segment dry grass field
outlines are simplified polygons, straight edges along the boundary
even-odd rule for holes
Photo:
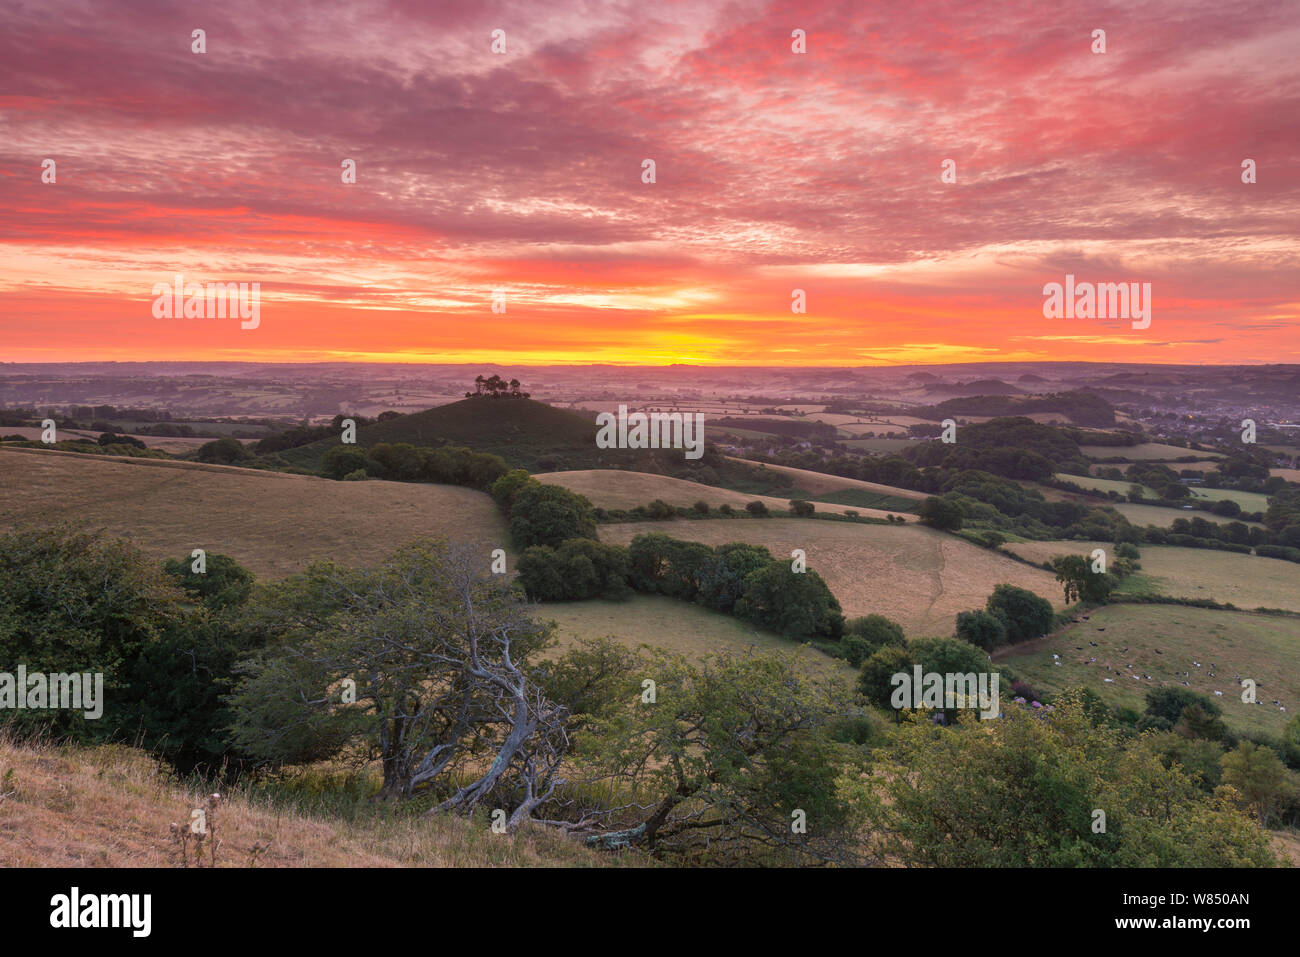
[[[184,558],[194,547],[229,555],[261,577],[279,577],[299,571],[315,559],[330,559],[347,564],[377,564],[401,545],[416,538],[435,536],[508,548],[506,528],[498,509],[487,494],[460,487],[374,481],[348,482],[231,467],[153,460],[116,458],[38,450],[0,449],[0,529],[24,523],[43,526],[65,519],[127,539],[156,558]]]
[[[769,508],[785,510],[789,509],[789,499],[737,492],[672,477],[640,472],[617,470],[577,470],[537,474],[535,478],[544,483],[558,485],[585,496],[596,506],[608,509],[630,509],[637,506],[645,506],[657,498],[673,506],[689,507],[701,499],[714,508],[724,504],[742,510],[749,501],[762,500]],[[888,514],[895,514],[913,522],[917,517],[875,509],[816,502],[816,510],[841,514],[852,510],[865,517],[883,518]]]
[[[786,557],[797,547],[806,551],[808,567],[822,575],[849,617],[878,613],[900,622],[909,637],[952,634],[956,612],[982,607],[995,585],[1006,582],[1028,588],[1062,608],[1063,593],[1051,574],[1022,564],[949,535],[919,525],[899,526],[853,524],[805,519],[724,519],[712,520],[629,523],[600,526],[601,540],[626,545],[637,533],[662,532],[681,539],[716,545],[740,541],[767,546],[775,557]]]
[[[785,466],[769,464],[759,464],[736,458],[735,461],[740,461],[789,476],[796,486],[813,494],[820,494],[851,489],[857,489],[868,492],[885,494],[918,501],[923,500],[929,496],[923,492]]]
[[[1093,610],[1086,621],[1075,623],[1040,641],[998,650],[994,660],[1005,661],[1030,685],[1048,693],[1074,685],[1090,686],[1112,704],[1143,710],[1145,693],[1158,686],[1184,687],[1213,698],[1223,709],[1225,720],[1233,730],[1279,734],[1286,722],[1300,710],[1300,618],[1175,606],[1116,604]],[[1246,704],[1241,700],[1241,677],[1257,681],[1257,704]]]
[[[1141,545],[1141,570],[1132,587],[1141,587],[1169,597],[1207,599],[1233,604],[1240,609],[1277,608],[1300,612],[1300,564],[1281,560],[1214,550],[1167,546]],[[1060,554],[1089,554],[1093,548],[1113,548],[1109,543],[1072,541],[1008,543],[1002,547],[1031,561],[1040,562]],[[1296,640],[1300,644],[1300,623],[1296,623]],[[1132,590],[1127,581],[1121,590]]]
[[[121,746],[90,748],[18,745],[0,736],[0,864],[10,867],[169,867],[178,862],[169,840],[169,824],[187,822],[192,808],[200,807],[205,797],[170,780],[146,753]],[[214,817],[221,843],[216,853],[217,868],[262,867],[395,867],[602,866],[644,862],[638,857],[596,854],[539,825],[512,835],[491,833],[485,815],[476,822],[444,815],[427,818],[383,818],[353,822],[269,807],[236,791],[225,796]],[[267,847],[255,855],[254,845]]]

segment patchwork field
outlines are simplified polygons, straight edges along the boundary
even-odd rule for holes
[[[579,640],[611,636],[632,647],[647,644],[695,658],[708,654],[726,652],[741,656],[751,653],[791,652],[813,672],[851,679],[856,672],[844,660],[833,658],[809,646],[797,644],[771,632],[757,630],[747,623],[701,606],[662,596],[637,595],[626,601],[591,600],[567,603],[549,603],[542,606],[538,618],[556,621],[560,652]]]
[[[1215,550],[1165,546],[1141,545],[1140,574],[1122,584],[1121,591],[1145,590],[1170,597],[1208,599],[1233,604],[1239,608],[1279,608],[1300,612],[1300,564],[1281,560]],[[1058,554],[1089,554],[1093,548],[1113,548],[1109,543],[1072,541],[1010,542],[1003,547],[1031,561],[1043,562]],[[1300,624],[1295,633],[1300,642]]]
[[[618,470],[579,470],[536,474],[536,478],[543,483],[560,485],[586,497],[596,506],[608,509],[630,509],[659,499],[671,505],[688,507],[702,500],[715,507],[725,504],[742,510],[749,501],[762,500],[769,508],[787,510],[790,499],[737,492],[672,477],[641,472]],[[820,511],[840,514],[854,510],[865,517],[884,518],[890,510],[818,502],[815,507]],[[893,512],[905,518],[910,518],[900,512]]]
[[[183,557],[196,547],[229,555],[260,576],[277,577],[299,571],[314,559],[330,559],[349,564],[376,564],[402,544],[421,537],[444,536],[455,540],[507,546],[506,526],[497,508],[487,494],[460,487],[375,481],[349,482],[229,467],[151,460],[132,460],[51,451],[0,449],[0,528],[7,529],[24,522],[43,527],[65,519],[127,539],[158,559]]]
[[[1007,662],[1029,685],[1049,693],[1080,685],[1095,689],[1110,703],[1143,711],[1145,693],[1158,686],[1184,686],[1211,697],[1222,706],[1226,723],[1236,731],[1263,731],[1276,735],[1300,706],[1300,619],[1295,618],[1164,605],[1110,605],[1094,610],[1086,621],[1071,624],[1052,636],[1023,646],[1000,649],[993,659]],[[1241,677],[1257,681],[1257,704],[1246,704],[1241,700]]]
[[[805,550],[809,568],[822,575],[849,617],[878,612],[901,623],[909,637],[952,634],[956,612],[982,607],[995,585],[1006,582],[1030,589],[1062,607],[1063,592],[1052,574],[1017,562],[944,533],[917,525],[902,526],[872,525],[794,519],[720,520],[627,523],[600,526],[601,540],[626,545],[637,534],[657,532],[714,545],[740,541],[767,546],[775,557],[786,557],[796,548]]]

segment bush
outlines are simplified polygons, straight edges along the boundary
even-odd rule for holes
[[[164,563],[163,570],[189,597],[201,601],[214,610],[242,605],[249,598],[254,582],[254,576],[232,558],[223,554],[211,553],[204,556],[204,573],[198,573],[193,570],[194,558],[186,557],[178,561],[169,559]]]
[[[692,602],[697,598],[702,567],[714,556],[714,549],[702,543],[679,541],[663,533],[635,535],[628,549],[628,577],[633,588],[640,592],[661,594]]]
[[[247,450],[239,440],[231,437],[225,437],[204,444],[196,451],[196,458],[199,462],[219,464],[231,464],[253,458],[253,454]]]
[[[720,611],[731,613],[736,603],[744,594],[746,578],[752,573],[764,567],[774,560],[766,547],[740,543],[731,543],[717,547],[712,556],[702,562],[698,570],[698,592],[696,600],[707,607]]]
[[[879,648],[888,645],[905,645],[905,637],[903,629],[898,623],[882,615],[871,614],[866,616],[858,617],[846,621],[844,628],[845,639],[856,637],[866,642],[870,647],[869,655]]]
[[[557,550],[544,546],[534,546],[525,550],[518,562],[518,579],[530,601],[570,601],[594,598],[621,599],[632,594],[628,584],[629,550],[620,546],[601,543],[590,539],[575,539],[564,542]]]
[[[660,499],[656,499],[651,502],[647,508],[647,512],[652,519],[661,520],[670,519],[676,516],[676,511],[672,506]]]
[[[794,572],[788,562],[775,560],[764,567],[751,573],[745,580],[744,594],[735,604],[736,614],[760,627],[775,631],[792,640],[809,641],[816,639],[837,640],[842,636],[844,620],[841,607],[821,577],[814,571]]]
[[[932,496],[925,499],[921,504],[918,510],[921,522],[927,526],[946,531],[957,531],[961,529],[963,522],[964,514],[959,503],[952,499]]]
[[[710,511],[710,507],[708,503],[702,500],[700,500],[693,504],[694,510],[699,514],[707,516]]]
[[[338,445],[328,449],[322,457],[321,474],[326,477],[336,479],[342,479],[359,470],[364,473],[369,463],[365,451],[353,445]]]
[[[596,530],[592,505],[586,498],[561,487],[532,482],[524,484],[517,492],[510,513],[509,527],[512,539],[517,548],[523,549],[536,545],[558,546],[565,541],[576,538],[595,538]]]
[[[803,500],[791,500],[790,505],[790,512],[797,517],[811,517],[815,512],[815,507],[813,503]]]
[[[518,492],[530,483],[541,484],[536,482],[526,470],[520,469],[514,469],[507,472],[495,481],[489,488],[489,493],[499,506],[506,509],[511,507]]]
[[[1054,616],[1050,603],[1032,592],[1009,584],[999,584],[987,600],[986,609],[989,613],[998,617],[1006,628],[1007,642],[1014,644],[1044,636],[1051,628]]]
[[[955,634],[957,638],[968,642],[987,651],[991,651],[1007,642],[1007,626],[1001,617],[984,610],[959,612],[956,618]]]
[[[759,500],[755,500],[746,504],[745,509],[749,514],[757,517],[768,515],[768,510],[765,504]]]

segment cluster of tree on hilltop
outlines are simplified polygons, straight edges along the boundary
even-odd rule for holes
[[[530,393],[520,391],[522,385],[518,379],[512,379],[507,382],[498,375],[494,374],[488,378],[480,374],[475,379],[475,391],[465,393],[465,398],[519,398],[526,399],[530,397]]]

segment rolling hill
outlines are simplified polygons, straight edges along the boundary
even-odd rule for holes
[[[508,548],[505,521],[487,494],[455,486],[375,481],[347,482],[267,471],[159,460],[113,458],[43,450],[0,449],[0,484],[6,491],[0,502],[0,529],[25,523],[42,526],[64,519],[101,529],[132,542],[157,559],[180,559],[196,548],[227,554],[261,577],[279,577],[302,570],[311,560],[330,559],[346,564],[376,564],[411,539],[438,536]]]
[[[1063,607],[1062,590],[1052,574],[951,536],[913,523],[906,526],[776,518],[688,520],[601,525],[598,530],[601,540],[625,545],[638,534],[660,532],[681,539],[717,545],[733,542],[746,542],[767,546],[775,557],[788,557],[795,548],[806,551],[808,567],[823,577],[849,617],[878,613],[900,622],[909,637],[952,635],[956,613],[982,607],[995,585],[1006,582],[1027,588],[1051,601],[1056,608]]]
[[[608,509],[627,509],[647,505],[656,498],[674,506],[689,507],[701,500],[715,508],[725,503],[742,510],[747,503],[756,499],[764,502],[769,508],[785,510],[789,507],[789,499],[733,491],[669,476],[622,470],[577,470],[537,474],[536,478],[546,484],[560,485],[586,497],[596,506]],[[824,504],[819,501],[816,506],[821,512],[841,513],[855,511],[864,516],[882,518],[892,512],[888,510],[859,507],[848,504]],[[899,499],[900,508],[892,513],[907,519],[902,510],[914,507],[913,502]]]
[[[595,420],[530,399],[466,399],[377,423],[357,429],[357,444],[366,448],[381,443],[406,443],[418,446],[456,445],[468,447],[478,452],[501,455],[511,467],[522,467],[534,471],[546,467],[539,460],[567,461],[572,458],[591,465],[588,460],[608,453],[595,447]],[[316,471],[326,450],[341,443],[338,438],[329,438],[277,454],[288,464]]]

